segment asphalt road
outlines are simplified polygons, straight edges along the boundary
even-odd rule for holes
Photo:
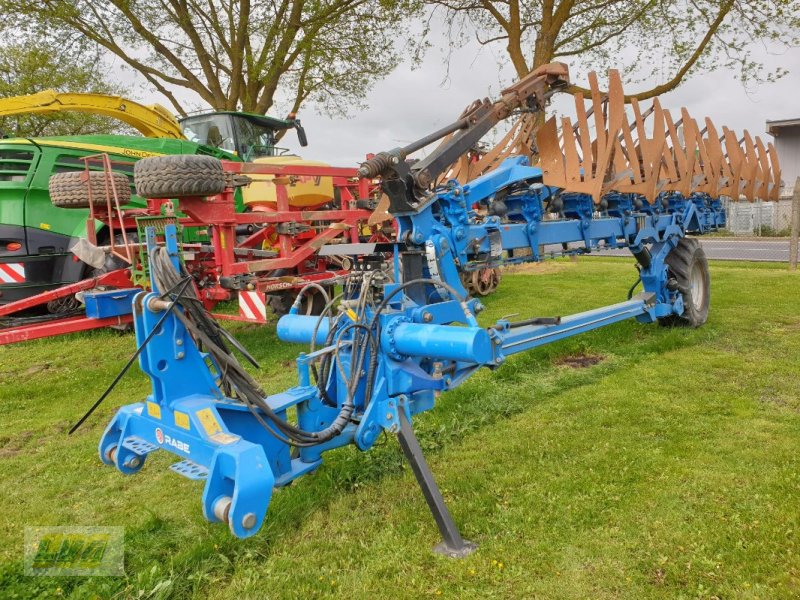
[[[789,241],[785,239],[762,239],[708,238],[704,240],[701,236],[700,241],[709,259],[722,260],[735,260],[769,262],[789,262]],[[603,250],[595,253],[599,255],[610,255],[631,256],[626,248],[621,250]],[[560,251],[560,247],[548,246],[545,251]]]
[[[718,239],[710,238],[708,239],[700,239],[703,248],[708,258],[724,260],[739,260],[781,262],[789,262],[789,240],[754,240]]]

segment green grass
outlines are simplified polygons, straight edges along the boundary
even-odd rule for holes
[[[484,371],[440,398],[436,409],[414,420],[419,437],[462,534],[480,545],[476,554],[458,561],[430,553],[439,535],[394,438],[364,454],[350,447],[328,454],[322,468],[274,494],[264,529],[248,541],[235,540],[224,527],[207,524],[200,513],[201,486],[169,472],[170,457],[155,455],[140,474],[128,478],[98,462],[95,444],[117,405],[140,400],[148,392],[147,380],[134,368],[103,407],[74,437],[65,431],[101,393],[134,349],[132,336],[100,332],[0,348],[0,490],[0,597],[251,598],[375,597],[512,598],[787,598],[800,596],[800,277],[774,265],[712,264],[712,310],[708,324],[699,330],[669,330],[628,321],[515,357],[496,372]],[[585,259],[507,275],[481,317],[484,323],[516,311],[523,316],[565,314],[620,301],[634,277],[630,263],[611,259]],[[25,525],[124,525],[127,575],[123,578],[25,578],[21,572],[22,537]],[[293,361],[299,348],[279,343],[272,327],[234,326],[233,330],[265,367],[258,377],[271,392],[294,384]],[[564,366],[564,357],[596,355],[604,359],[587,369]]]

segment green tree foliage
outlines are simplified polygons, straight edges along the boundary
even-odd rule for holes
[[[108,82],[104,66],[98,55],[84,44],[66,43],[57,44],[34,38],[19,32],[5,37],[18,40],[12,43],[0,46],[0,98],[33,94],[49,89],[64,92],[94,92],[110,94],[119,94],[125,91],[121,86]],[[33,137],[57,135],[72,135],[128,132],[127,128],[116,120],[85,113],[66,112],[46,115],[17,115],[0,118],[0,132],[7,137]]]
[[[332,112],[343,113],[363,99],[371,83],[389,73],[400,61],[407,17],[418,9],[414,0],[55,0],[0,0],[0,11],[81,36],[115,55],[143,76],[152,87],[164,94],[182,115],[187,109],[174,91],[181,88],[195,93],[214,109],[264,113],[280,100],[293,112],[310,99]]]
[[[482,45],[504,46],[518,76],[524,76],[532,69],[548,62],[560,61],[569,63],[575,76],[592,69],[618,68],[626,73],[626,80],[639,79],[656,80],[656,84],[635,94],[640,100],[673,90],[687,77],[697,72],[724,68],[746,83],[776,79],[787,73],[779,66],[770,70],[753,58],[752,48],[759,43],[778,52],[797,43],[800,24],[800,11],[797,0],[756,0],[744,2],[726,0],[425,0],[450,23],[451,41],[457,44],[475,36]]]

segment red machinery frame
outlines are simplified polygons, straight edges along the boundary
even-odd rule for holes
[[[339,239],[358,243],[372,211],[358,206],[359,201],[369,200],[377,186],[370,180],[358,177],[356,168],[346,168],[294,165],[271,165],[223,161],[223,169],[230,175],[272,175],[276,190],[276,211],[235,212],[234,190],[232,186],[217,196],[179,198],[179,209],[187,216],[179,219],[180,224],[187,226],[208,226],[213,252],[199,260],[187,261],[187,267],[199,281],[212,270],[217,284],[222,277],[253,276],[250,282],[251,288],[265,293],[302,287],[306,282],[333,279],[347,273],[328,259],[316,256],[317,251],[324,245]],[[331,177],[342,206],[335,209],[316,208],[309,210],[300,210],[289,206],[288,188],[296,182],[308,178]],[[208,303],[231,299],[230,291],[218,285],[201,287],[201,297]],[[235,240],[237,225],[264,225],[243,241],[232,245],[229,240]],[[275,257],[258,257],[258,248],[270,235],[278,238],[270,243],[277,253]],[[270,275],[276,271],[285,271],[280,276]],[[373,230],[370,235],[380,234]]]
[[[234,297],[235,287],[222,287],[221,280],[246,279],[246,289],[267,293],[283,292],[298,289],[310,281],[327,282],[348,273],[330,259],[317,256],[319,248],[338,239],[356,243],[368,231],[373,238],[382,238],[383,232],[378,225],[366,230],[377,187],[372,180],[358,177],[356,168],[296,165],[275,165],[222,161],[230,185],[217,196],[179,198],[178,209],[185,215],[177,219],[181,225],[208,229],[211,247],[198,244],[184,244],[186,267],[195,277],[200,296],[208,308]],[[110,235],[110,252],[132,265],[0,307],[0,317],[9,316],[79,292],[106,286],[118,288],[134,286],[132,278],[139,242],[131,242],[127,234],[137,229],[136,217],[171,215],[171,200],[149,198],[145,209],[122,209],[112,178],[107,176],[105,207],[90,201],[90,214],[87,223],[87,238],[96,244],[95,224],[98,219],[108,227]],[[130,314],[108,319],[92,319],[85,316],[74,316],[0,330],[0,345],[130,322]],[[276,211],[236,212],[234,180],[243,175],[271,175],[276,189]],[[322,206],[309,210],[300,210],[289,205],[288,187],[308,178],[331,178],[341,206],[328,210]],[[87,181],[90,161],[101,161],[106,173],[110,174],[115,163],[106,155],[85,156]],[[259,229],[237,244],[237,227],[255,225]],[[122,234],[122,245],[115,242],[117,230]],[[259,249],[268,238],[271,250]]]

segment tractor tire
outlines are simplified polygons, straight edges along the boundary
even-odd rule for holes
[[[198,155],[175,155],[140,159],[134,166],[134,178],[137,194],[145,198],[154,199],[170,199],[184,197],[200,197],[220,194],[225,188],[225,177],[222,164],[218,158]]]
[[[707,321],[710,303],[710,276],[707,258],[698,240],[687,238],[682,238],[677,245],[667,256],[665,261],[668,268],[668,277],[674,280],[682,297],[684,305],[684,312],[680,315],[672,315],[658,319],[662,326],[700,327]]]
[[[107,207],[107,194],[111,195],[112,207],[114,202],[112,189],[105,172],[94,171],[88,173],[88,182],[85,178],[87,172],[72,172],[58,173],[51,176],[49,182],[49,193],[52,205],[63,208],[90,208],[90,203],[95,207]],[[121,206],[129,203],[131,199],[130,179],[125,174],[112,172],[110,176],[117,194]]]

